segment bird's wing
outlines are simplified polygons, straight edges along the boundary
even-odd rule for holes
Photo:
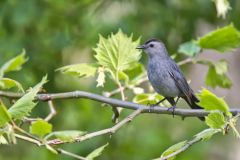
[[[187,100],[191,103],[191,99],[193,95],[193,91],[192,90],[189,86],[186,80],[176,63],[172,60],[170,61],[172,62],[168,71],[170,75],[173,79],[175,83],[178,88],[182,93],[185,97],[186,95]]]

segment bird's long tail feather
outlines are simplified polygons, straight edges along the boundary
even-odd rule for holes
[[[192,101],[190,103],[187,97],[183,97],[183,98],[188,104],[192,109],[204,109],[196,103],[198,102],[200,101],[195,97],[195,96],[194,94],[190,100]],[[204,121],[205,119],[205,117],[197,117],[201,120]]]

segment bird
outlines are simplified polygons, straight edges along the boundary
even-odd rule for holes
[[[155,104],[150,106],[157,106],[161,103],[166,100],[173,106],[167,110],[172,110],[174,116],[174,111],[179,98],[183,98],[192,109],[204,109],[198,105],[199,99],[195,95],[192,89],[191,89],[178,65],[175,62],[169,55],[164,43],[158,39],[152,38],[136,48],[142,50],[148,55],[147,74],[149,81],[153,88],[156,92],[164,97],[164,98]],[[202,120],[204,120],[204,117],[198,117]],[[176,96],[177,98],[175,102]]]

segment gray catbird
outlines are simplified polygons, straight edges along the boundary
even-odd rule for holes
[[[171,58],[168,54],[164,44],[160,41],[156,39],[150,39],[142,45],[137,47],[137,49],[141,49],[145,51],[149,57],[148,62],[148,69],[147,67],[148,78],[155,91],[165,97],[165,98],[154,105],[158,105],[165,100],[167,100],[172,106],[170,109],[172,110],[174,115],[174,109],[176,108],[176,104],[178,101],[180,97],[184,99],[192,109],[201,109],[203,108],[196,104],[199,101],[188,84],[185,78],[180,69],[177,65]],[[198,117],[202,120],[204,120],[204,117]],[[175,102],[174,98],[176,97],[178,98]]]

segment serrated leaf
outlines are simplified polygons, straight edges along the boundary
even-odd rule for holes
[[[73,142],[76,138],[81,136],[87,133],[88,132],[83,131],[73,130],[68,130],[66,131],[57,131],[53,132],[45,137],[45,139],[49,139],[51,137],[55,137],[59,139],[64,142]]]
[[[113,78],[116,78],[116,73],[120,71],[123,71],[129,68],[133,64],[137,62],[140,58],[141,55],[139,50],[136,50],[136,46],[137,47],[139,43],[139,39],[135,41],[132,40],[132,35],[129,37],[120,30],[115,34],[111,34],[108,38],[105,38],[100,35],[99,41],[96,48],[93,49],[96,53],[95,57],[100,65],[108,69],[109,69],[112,74]]]
[[[43,120],[38,120],[34,122],[33,122],[30,127],[30,133],[31,133],[40,137],[42,137],[47,134],[52,132],[52,124],[49,123]]]
[[[211,113],[207,116],[205,121],[208,126],[214,129],[219,129],[220,127],[220,129],[224,127],[225,122],[224,115],[222,113],[218,112],[213,112]]]
[[[234,24],[231,24],[225,27],[221,28],[211,32],[204,36],[198,39],[197,44],[202,48],[210,49],[214,49],[220,52],[224,52],[229,51],[233,49],[238,48],[240,45],[240,32],[232,25]]]
[[[214,94],[208,90],[204,88],[204,89],[201,90],[200,94],[198,94],[198,95],[200,102],[198,104],[204,108],[204,109],[209,110],[218,110],[222,111],[228,115],[230,116],[232,114],[229,112],[229,108],[227,104],[224,100],[225,99],[221,98],[218,97]]]
[[[179,53],[189,56],[193,57],[194,56],[199,53],[201,48],[193,41],[188,41],[190,42],[186,42],[180,45],[178,51]]]
[[[92,63],[80,63],[82,64],[77,64],[65,66],[58,69],[56,70],[61,72],[62,72],[62,73],[75,76],[80,77],[90,77],[95,75],[96,74],[97,66],[96,64]]]
[[[0,127],[4,126],[5,124],[11,120],[11,116],[8,112],[8,111],[3,103],[0,101]]]
[[[1,77],[6,73],[12,71],[17,71],[21,69],[23,64],[29,59],[27,57],[26,59],[25,53],[26,55],[25,50],[23,50],[21,54],[11,59],[4,64],[0,69],[0,77]]]
[[[23,92],[24,92],[24,90],[21,84],[18,82],[12,79],[8,78],[0,78],[0,89],[5,90],[6,89],[10,89],[14,87],[17,87],[18,89],[19,90]]]
[[[217,71],[215,66],[209,66],[208,72],[205,78],[205,81],[206,85],[213,87],[211,88],[216,88],[218,86],[224,88],[230,88],[232,86],[232,82],[231,81],[227,76],[225,73],[221,74],[217,74],[220,72],[223,72],[219,70],[219,69],[218,67],[218,71]]]
[[[103,87],[105,82],[105,72],[104,74],[105,70],[104,67],[99,67],[98,70],[98,76],[96,80],[97,82],[97,87]]]
[[[87,155],[86,159],[88,160],[92,160],[97,157],[101,155],[106,146],[108,146],[108,143],[96,149],[89,154]]]
[[[8,110],[12,117],[12,118],[17,119],[21,119],[25,116],[28,116],[31,111],[36,105],[33,101],[35,97],[43,85],[44,84],[47,82],[47,76],[46,76],[44,77],[43,77],[40,83],[39,83],[35,86],[27,93],[13,104],[13,106]]]
[[[210,139],[213,135],[219,132],[221,132],[221,129],[217,129],[210,128],[206,129],[195,135],[195,136],[197,139],[206,140]]]
[[[175,152],[180,149],[187,144],[187,141],[184,141],[180,142],[170,147],[162,153],[161,158],[162,158],[169,155],[174,152]],[[172,157],[171,160],[175,158],[173,157]]]

